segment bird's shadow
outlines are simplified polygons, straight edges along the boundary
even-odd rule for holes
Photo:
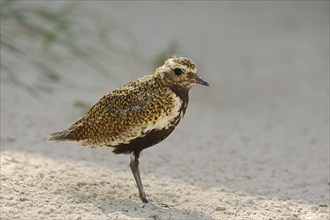
[[[112,217],[114,216],[109,214],[115,214],[118,218],[122,218],[126,216],[131,218],[160,219],[213,219],[212,217],[201,212],[195,210],[189,209],[181,209],[169,206],[170,207],[163,207],[160,202],[154,201],[150,201],[145,205],[141,202],[135,199],[120,199],[106,198],[100,195],[95,195],[91,197],[88,193],[78,189],[69,188],[66,192],[72,196],[76,203],[89,203],[94,205],[97,209],[101,210],[106,217]],[[116,195],[112,195],[112,197]]]

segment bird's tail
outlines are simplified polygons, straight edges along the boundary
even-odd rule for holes
[[[50,134],[50,138],[47,140],[52,142],[67,141],[71,141],[75,140],[75,137],[72,131],[68,130],[64,130],[66,131],[57,132]]]

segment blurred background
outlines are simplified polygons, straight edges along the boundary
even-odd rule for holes
[[[168,57],[174,55],[189,57],[197,63],[200,77],[211,83],[211,87],[196,86],[190,93],[190,104],[185,119],[171,137],[163,143],[144,152],[142,167],[143,173],[152,173],[181,179],[207,188],[218,186],[253,194],[282,198],[301,199],[308,202],[323,202],[329,200],[329,1],[231,1],[188,2],[114,1],[1,1],[1,149],[43,153],[51,157],[66,157],[72,159],[99,157],[98,163],[115,169],[127,171],[127,157],[112,157],[100,150],[71,146],[67,143],[56,145],[44,143],[49,133],[64,129],[89,109],[103,94],[135,78],[151,73]]]

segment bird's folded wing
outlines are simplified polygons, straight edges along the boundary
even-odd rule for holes
[[[153,129],[161,129],[167,126],[167,122],[171,120],[176,116],[174,113],[178,112],[178,109],[173,109],[175,102],[172,95],[166,93],[166,91],[152,90],[145,91],[138,88],[134,89],[130,88],[128,89],[116,90],[107,94],[103,97],[93,106],[89,112],[75,123],[68,129],[74,134],[75,139],[87,145],[104,145],[115,146],[123,143],[127,143],[136,138],[145,135]]]

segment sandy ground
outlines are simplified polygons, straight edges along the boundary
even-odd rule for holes
[[[68,143],[46,143],[49,133],[63,129],[79,117],[106,92],[127,81],[152,71],[152,65],[127,59],[123,68],[109,65],[109,69],[119,72],[116,79],[88,73],[90,71],[70,57],[66,57],[56,66],[67,84],[48,84],[52,92],[29,93],[5,80],[1,80],[1,219],[264,219],[329,219],[329,2],[245,2],[179,3],[174,7],[174,3],[113,3],[99,2],[95,4],[84,2],[75,13],[97,12],[104,17],[110,14],[125,23],[137,37],[140,47],[145,49],[146,60],[168,44],[171,39],[177,40],[180,47],[180,54],[193,58],[199,66],[201,76],[213,86],[192,88],[190,103],[185,118],[172,135],[162,143],[143,152],[140,163],[141,174],[146,193],[152,203],[141,209],[134,180],[129,168],[129,157],[125,155],[115,155],[104,149],[92,149]],[[32,85],[38,80],[32,67],[2,55],[2,61],[11,62],[15,71],[22,72],[21,78]],[[100,52],[97,57],[106,61],[106,56]],[[170,209],[160,207],[160,202],[168,204]],[[173,16],[167,17],[169,9]]]

